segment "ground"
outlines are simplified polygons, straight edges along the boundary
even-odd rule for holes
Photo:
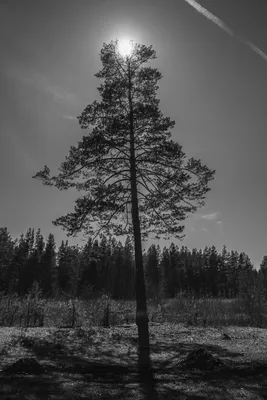
[[[137,329],[135,324],[104,328],[97,327],[68,329],[50,328],[0,328],[0,398],[4,400],[19,399],[43,400],[70,399],[118,399],[136,400],[149,398],[145,385],[140,384],[136,366],[137,362]],[[202,400],[206,399],[231,400],[251,399],[256,400],[267,399],[267,329],[237,327],[217,328],[193,326],[188,327],[184,324],[150,323],[151,347],[151,356],[154,372],[153,385],[159,399],[173,399]],[[206,370],[185,368],[183,362],[189,353],[198,348],[204,349],[222,361],[226,368]],[[17,374],[5,373],[5,368],[23,357],[33,357],[46,369],[40,374]]]

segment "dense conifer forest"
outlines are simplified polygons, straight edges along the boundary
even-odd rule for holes
[[[115,300],[133,300],[135,296],[135,270],[133,248],[131,240],[127,237],[124,244],[114,238],[102,236],[99,240],[88,240],[84,246],[71,245],[66,241],[62,241],[58,249],[52,233],[45,240],[39,228],[36,232],[31,227],[17,239],[13,239],[6,227],[1,227],[0,232],[0,291],[4,294],[25,296],[36,284],[46,298],[58,298],[66,294],[72,298],[91,299],[107,294]],[[179,295],[201,298],[205,297],[220,298],[234,298],[244,295],[251,297],[261,294],[267,298],[267,255],[263,260],[258,271],[254,268],[249,258],[245,253],[229,250],[224,246],[220,253],[214,246],[207,246],[202,250],[192,249],[172,243],[169,248],[152,245],[143,253],[147,295],[147,299],[155,299],[173,298]]]

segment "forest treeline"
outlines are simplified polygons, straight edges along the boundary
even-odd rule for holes
[[[124,244],[114,238],[107,238],[103,235],[98,241],[89,239],[84,246],[70,245],[67,240],[62,242],[57,250],[54,235],[50,234],[45,242],[39,228],[36,232],[31,227],[17,239],[13,239],[9,233],[7,228],[3,226],[0,230],[0,293],[23,296],[28,293],[34,285],[39,287],[45,297],[58,298],[63,294],[84,299],[96,297],[103,294],[108,294],[114,299],[135,299],[135,275],[134,254],[131,240],[128,236]],[[220,253],[213,246],[198,250],[176,245],[172,243],[169,248],[164,247],[162,251],[159,246],[152,245],[143,253],[147,294],[147,298],[173,298],[179,294],[199,297],[228,298],[235,298],[244,293],[253,297],[253,293],[259,295],[259,290],[267,300],[267,256],[265,256],[258,271],[253,266],[249,258],[244,252],[230,251],[224,246]]]

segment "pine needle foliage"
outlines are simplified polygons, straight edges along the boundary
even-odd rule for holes
[[[156,68],[144,65],[156,58],[156,53],[151,46],[136,44],[130,56],[126,57],[121,56],[118,50],[118,41],[104,44],[100,56],[104,68],[94,76],[104,81],[98,88],[101,99],[87,106],[78,118],[80,127],[88,132],[76,147],[72,146],[66,160],[62,163],[57,176],[50,177],[50,171],[47,166],[33,177],[42,180],[45,185],[55,186],[62,191],[74,187],[84,194],[76,200],[75,210],[53,221],[56,226],[61,226],[70,237],[82,231],[89,235],[97,235],[101,232],[110,235],[130,235],[134,233],[131,215],[132,209],[133,184],[137,185],[138,206],[142,239],[163,237],[167,239],[171,236],[182,240],[184,227],[181,223],[188,215],[204,205],[204,199],[209,189],[208,185],[215,173],[195,158],[187,158],[180,145],[172,140],[170,131],[176,123],[163,115],[159,108],[159,100],[156,96],[159,80],[163,77]]]

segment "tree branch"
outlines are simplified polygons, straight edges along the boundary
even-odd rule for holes
[[[169,231],[172,232],[173,230],[173,229],[161,216],[152,205],[153,212],[154,211],[160,220],[162,220],[162,223],[163,221]],[[138,193],[144,197],[147,201],[149,204],[150,202],[147,198],[147,196],[143,194],[138,191]]]
[[[163,174],[156,172],[151,171],[147,169],[145,169],[148,173],[148,175],[151,175],[156,177],[163,183],[165,182],[159,177],[161,176],[167,180],[169,183],[170,179]],[[193,207],[195,210],[195,206],[191,203],[183,198],[181,198],[181,194],[180,196],[172,187],[168,188],[176,195],[179,197],[180,197],[180,201],[182,201],[191,207]],[[187,190],[188,190],[186,187],[181,184],[180,184],[177,182],[175,182],[176,185],[181,187],[182,189]],[[140,169],[137,171],[141,173]],[[145,168],[141,168],[141,170],[145,170],[143,169]]]
[[[104,226],[100,227],[100,228],[97,232],[93,239],[93,242],[97,236],[98,236],[101,231],[107,227],[113,218],[123,206],[128,203],[128,197],[127,201],[117,207],[117,208],[112,214],[108,220],[105,224]]]

